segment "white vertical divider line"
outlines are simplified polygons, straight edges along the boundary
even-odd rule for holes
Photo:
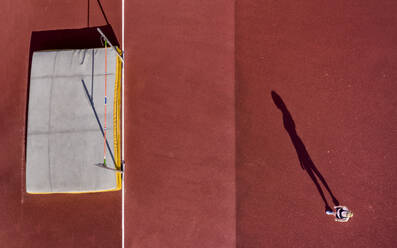
[[[124,37],[125,21],[124,17],[125,9],[125,1],[121,0],[122,2],[122,53],[124,61],[124,63],[122,63],[122,156],[121,154],[122,159],[122,163],[123,163],[125,158],[124,156],[125,144],[124,140],[125,134],[124,136],[125,132],[124,126],[125,118],[124,111],[125,113],[124,99],[125,93],[124,95],[124,90],[125,72],[124,74],[125,66],[125,44]],[[125,190],[124,183],[126,174],[125,171],[125,164],[123,164],[123,168],[124,172],[122,176],[122,227],[121,225],[122,233],[122,248],[125,248],[125,222],[124,224],[125,218]]]

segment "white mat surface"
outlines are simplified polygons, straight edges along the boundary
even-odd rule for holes
[[[27,143],[26,152],[26,185],[28,193],[51,193],[100,191],[115,189],[117,185],[115,172],[94,166],[94,164],[103,162],[103,137],[81,81],[84,80],[90,94],[92,93],[94,105],[102,125],[104,124],[104,95],[105,55],[104,48],[94,49],[46,51],[33,52],[29,92]],[[116,55],[114,50],[107,48],[107,59],[107,93],[108,97],[107,110],[107,139],[113,151],[113,108],[114,86],[116,66]],[[114,168],[114,164],[107,149],[107,160],[108,166]]]

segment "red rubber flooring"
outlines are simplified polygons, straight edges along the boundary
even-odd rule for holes
[[[219,248],[235,247],[235,173],[234,84],[234,21],[234,7],[231,1],[191,1],[134,0],[126,2],[125,31],[126,58],[125,77],[125,92],[128,96],[125,103],[125,120],[127,124],[125,129],[126,191],[125,218],[126,247],[215,247]]]
[[[397,60],[396,42],[397,38],[397,1],[288,1],[272,1],[245,0],[236,2],[236,42],[237,156],[237,247],[251,248],[264,247],[394,247],[396,242],[396,184],[397,172],[395,168],[397,140],[396,126]],[[295,147],[284,125],[283,114],[276,106],[271,96],[272,89],[282,98],[295,124],[296,131],[314,165],[324,178],[340,204],[348,206],[356,215],[347,223],[335,223],[332,217],[324,215],[325,205],[309,174],[301,168]],[[295,137],[296,145],[302,156],[303,149]],[[331,198],[323,186],[328,203],[332,204]],[[287,119],[287,129],[292,130],[292,123]],[[310,164],[306,158],[306,166]]]
[[[393,247],[397,230],[395,212],[397,200],[395,194],[397,170],[395,119],[396,114],[397,8],[395,1],[304,1],[270,1],[248,0],[190,1],[126,0],[125,31],[126,58],[125,147],[126,171],[125,194],[125,247],[316,247]],[[32,31],[74,29],[110,24],[121,43],[121,2],[101,0],[106,20],[96,0],[68,1],[40,1],[4,0],[0,9],[1,37],[0,85],[2,90],[0,105],[2,135],[0,141],[0,247],[121,247],[121,192],[73,195],[54,195],[32,196],[24,193],[25,133],[29,48]],[[349,223],[335,223],[331,217],[324,214],[324,203],[308,171],[320,173],[339,202],[351,208],[355,215]],[[286,107],[278,109],[270,91],[276,91]],[[322,184],[328,205],[333,201]],[[298,154],[304,162],[301,169]]]

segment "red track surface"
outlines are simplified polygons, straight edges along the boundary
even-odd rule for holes
[[[126,2],[125,30],[126,54],[125,150],[126,168],[126,247],[236,247],[259,247],[392,247],[395,241],[392,235],[397,232],[395,213],[397,201],[395,194],[397,171],[394,167],[397,147],[395,130],[397,63],[397,4],[393,1],[321,1],[280,1],[238,0],[236,6],[231,0],[208,1],[189,1],[133,0]],[[0,247],[121,247],[121,192],[73,195],[27,195],[24,188],[25,118],[27,95],[29,45],[32,31],[78,28],[106,24],[96,1],[37,1],[7,0],[2,2],[0,13],[1,29],[0,85],[3,93],[0,102],[0,126],[2,133],[0,141]],[[316,167],[322,174],[339,201],[354,211],[355,217],[348,223],[336,223],[324,213],[324,204],[310,177],[301,169],[295,149],[283,125],[282,114],[271,99],[270,90],[276,91],[284,101],[296,125],[296,129]],[[121,43],[121,4],[108,0],[102,0],[103,9]]]
[[[236,72],[237,90],[237,237],[238,247],[250,248],[265,247],[394,247],[396,243],[396,186],[397,171],[395,167],[396,161],[397,135],[396,131],[397,55],[397,1],[273,1],[243,0],[236,3]],[[276,91],[284,101],[295,122],[297,131],[316,166],[322,174],[339,201],[351,208],[355,215],[349,223],[335,223],[331,217],[324,214],[324,204],[313,182],[299,164],[297,154],[283,125],[282,114],[276,107],[270,95],[271,90]]]
[[[233,23],[234,7],[231,1],[190,1],[134,0],[126,1],[125,34],[126,56],[126,79],[125,92],[128,96],[125,103],[126,127],[125,145],[126,173],[126,247],[195,247],[199,248],[206,247],[226,248],[235,246],[235,222],[234,105],[234,62]]]

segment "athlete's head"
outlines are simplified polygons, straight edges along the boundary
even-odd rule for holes
[[[348,211],[345,211],[341,212],[341,216],[344,218],[349,218],[353,217],[353,213],[352,212],[347,210]]]
[[[351,218],[353,217],[353,212],[349,211],[348,211],[346,215],[346,217]]]

